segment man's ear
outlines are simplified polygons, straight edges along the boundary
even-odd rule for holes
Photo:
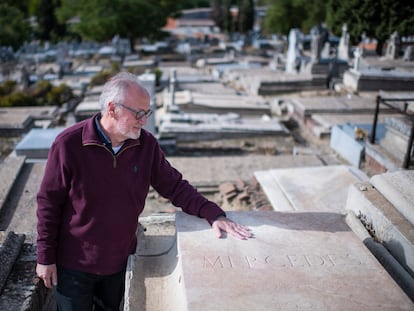
[[[112,116],[114,116],[115,112],[116,105],[112,102],[109,102],[107,108],[108,113]]]

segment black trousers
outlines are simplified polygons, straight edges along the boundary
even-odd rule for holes
[[[104,276],[81,272],[58,267],[58,284],[55,289],[55,295],[58,311],[119,311],[124,292],[125,285],[125,270],[113,275]]]

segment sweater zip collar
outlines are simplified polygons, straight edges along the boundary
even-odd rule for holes
[[[113,151],[112,147],[112,143],[110,139],[106,134],[103,129],[100,123],[101,114],[99,114],[94,117],[94,121],[95,129],[100,140],[104,145],[106,147],[110,150]]]
[[[101,117],[101,113],[97,113],[89,119],[84,122],[86,122],[82,133],[82,144],[85,146],[92,145],[104,147],[109,151],[114,154],[112,148],[111,141],[105,133],[100,125],[99,120]],[[127,139],[124,143],[122,149],[116,154],[119,154],[125,147],[136,146],[141,144],[140,138],[138,139]]]

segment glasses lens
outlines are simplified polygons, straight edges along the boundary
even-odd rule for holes
[[[143,118],[144,117],[148,118],[152,113],[152,111],[150,110],[146,111],[142,110],[137,112],[136,113],[136,117],[138,120]]]
[[[142,110],[141,111],[137,111],[136,114],[136,119],[142,119],[146,114],[146,112]]]

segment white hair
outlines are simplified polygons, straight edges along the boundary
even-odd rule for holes
[[[125,93],[129,86],[136,86],[143,91],[149,95],[149,94],[145,87],[141,84],[136,75],[132,74],[128,72],[120,72],[114,76],[108,81],[104,85],[102,92],[99,98],[99,105],[100,103],[102,114],[106,111],[110,102],[117,103],[122,103],[125,98]]]

